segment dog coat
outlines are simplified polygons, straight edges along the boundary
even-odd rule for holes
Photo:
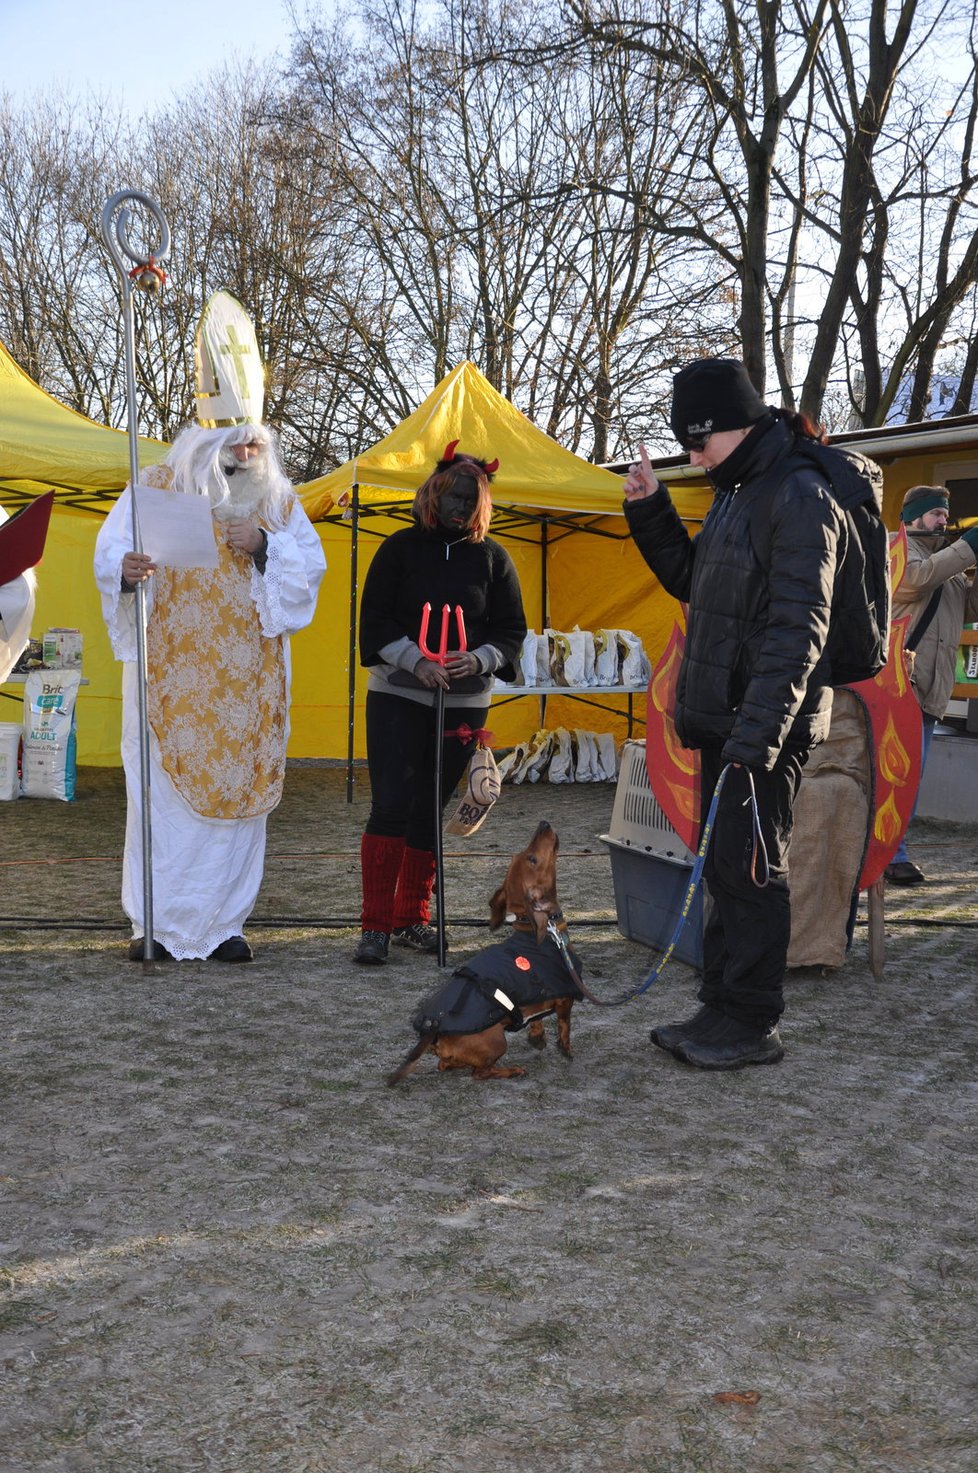
[[[513,931],[507,940],[484,950],[457,969],[447,981],[425,999],[410,1020],[418,1034],[464,1034],[480,1032],[502,1021],[509,1032],[524,1028],[523,1006],[563,997],[581,998],[582,994],[567,969],[560,950],[548,935],[541,945],[533,934]],[[579,977],[583,971],[577,954],[571,949],[570,956]]]

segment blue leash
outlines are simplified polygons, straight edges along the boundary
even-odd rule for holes
[[[708,849],[713,832],[720,795],[731,764],[727,763],[720,773],[703,828],[699,846],[678,919],[668,946],[644,981],[615,999],[601,999],[586,988],[572,965],[565,933],[559,932],[555,922],[548,922],[547,930],[561,951],[565,965],[585,998],[599,1006],[616,1007],[632,1000],[646,991],[657,981],[674,952],[689,916],[696,893],[701,883]],[[751,805],[754,842],[751,863],[751,879],[758,888],[764,888],[770,880],[768,858],[762,834],[752,774],[746,767],[750,795],[744,802]],[[757,879],[757,862],[760,857],[762,878]]]

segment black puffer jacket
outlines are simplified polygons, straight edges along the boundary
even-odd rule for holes
[[[836,570],[846,546],[845,520],[818,469],[795,449],[794,435],[781,420],[763,421],[714,474],[719,489],[699,535],[691,540],[664,489],[647,499],[624,505],[631,533],[642,555],[668,592],[689,605],[685,652],[678,682],[675,721],[680,740],[689,748],[721,747],[723,760],[770,770],[783,747],[807,751],[827,736],[832,704],[824,657]],[[724,473],[736,460],[734,484]]]

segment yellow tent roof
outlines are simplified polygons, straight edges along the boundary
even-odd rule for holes
[[[99,425],[55,400],[26,375],[0,342],[0,493],[9,492],[32,497],[54,487],[59,501],[71,501],[80,496],[87,505],[96,505],[101,492],[118,492],[129,480],[128,438],[125,433]],[[152,464],[163,458],[168,447],[161,442],[142,437],[139,443],[140,465]]]
[[[621,477],[574,455],[542,432],[495,389],[472,362],[466,361],[453,370],[411,414],[371,449],[328,474],[297,489],[311,518],[323,517],[334,503],[345,504],[355,482],[364,505],[410,499],[453,439],[459,440],[461,449],[501,463],[492,488],[496,505],[613,516],[621,513]],[[99,425],[52,398],[23,371],[0,342],[0,495],[7,501],[32,497],[54,487],[59,504],[104,512],[129,479],[128,439],[125,433]],[[670,487],[681,515],[702,516],[710,500],[708,489]],[[139,442],[140,466],[157,463],[168,451],[166,443],[142,436]]]
[[[599,514],[621,513],[621,479],[617,476],[584,460],[556,443],[495,390],[472,362],[466,360],[441,381],[419,407],[378,443],[353,460],[301,488],[301,499],[311,519],[325,514],[333,502],[344,506],[354,483],[359,485],[359,499],[367,505],[413,494],[431,472],[449,442],[457,439],[461,450],[488,460],[499,457],[500,467],[493,482],[493,501],[500,504]]]

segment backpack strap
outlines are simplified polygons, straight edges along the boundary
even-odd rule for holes
[[[904,645],[905,650],[911,652],[915,650],[936,615],[944,589],[944,584],[941,584],[932,595],[924,611]]]

